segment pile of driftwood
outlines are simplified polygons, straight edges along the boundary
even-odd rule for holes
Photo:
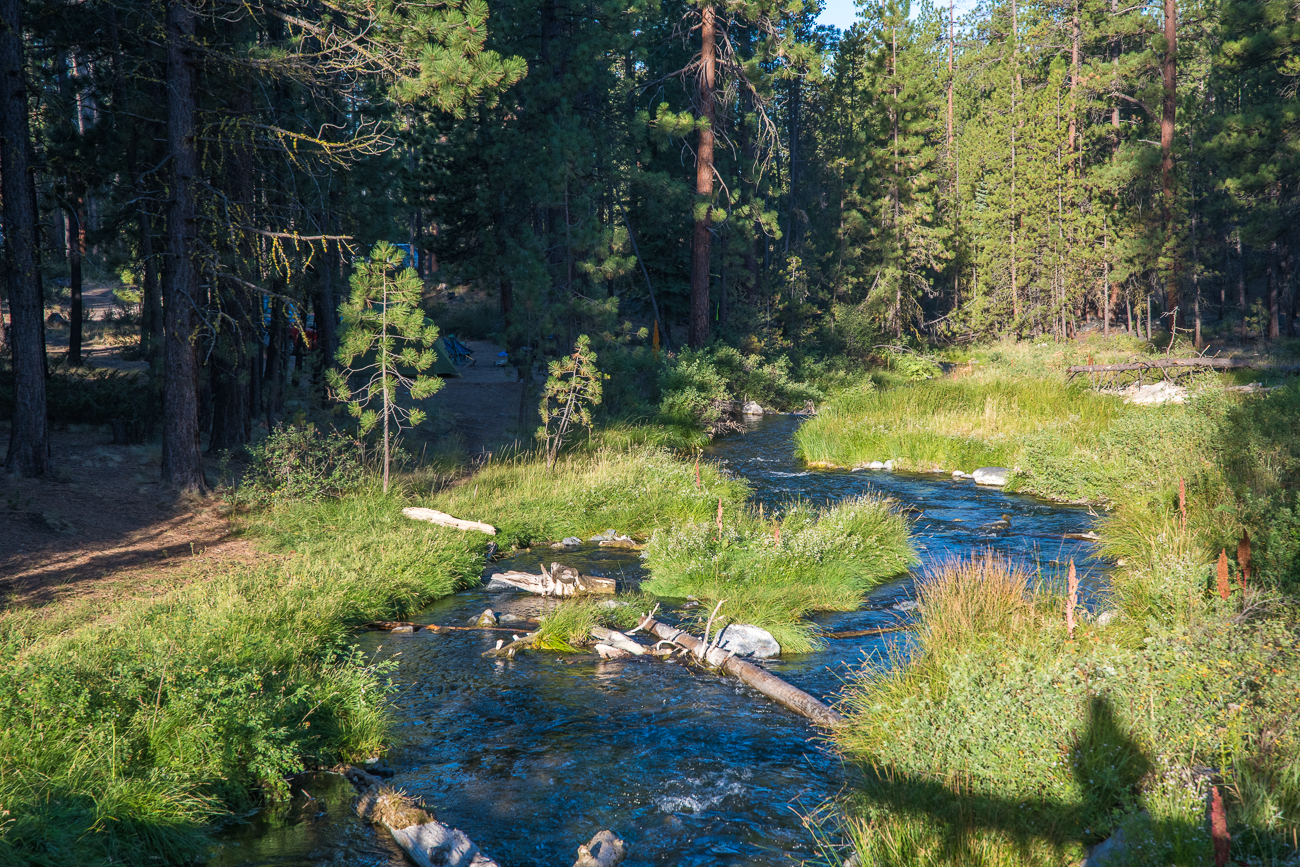
[[[357,814],[366,821],[385,827],[414,863],[422,867],[500,867],[493,859],[486,855],[461,831],[439,822],[424,806],[391,787],[385,786],[380,778],[354,766],[347,766],[341,770],[359,793],[353,803]],[[601,830],[586,844],[578,846],[578,856],[572,867],[616,867],[626,856],[625,843],[609,830]]]
[[[1140,386],[1146,381],[1166,380],[1176,382],[1206,370],[1254,369],[1288,373],[1300,373],[1300,365],[1274,365],[1243,359],[1196,357],[1192,358],[1162,358],[1140,359],[1124,363],[1077,365],[1067,368],[1067,381],[1073,380],[1076,376],[1087,375],[1090,385],[1095,388],[1109,388],[1120,387],[1134,383]]]

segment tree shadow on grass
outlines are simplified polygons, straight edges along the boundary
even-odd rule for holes
[[[897,822],[886,828],[876,823],[862,828],[865,838],[877,837],[879,858],[864,858],[861,865],[951,865],[1067,863],[1067,856],[1080,854],[1080,848],[1095,845],[1125,826],[1124,843],[1094,863],[1107,865],[1138,864],[1214,864],[1207,811],[1199,822],[1158,819],[1147,816],[1140,783],[1152,771],[1152,763],[1126,729],[1108,698],[1095,696],[1089,700],[1085,725],[1070,747],[1071,768],[1080,797],[1069,800],[1008,798],[959,777],[943,780],[904,773],[890,767],[863,768],[861,814],[878,816],[882,811]],[[1263,860],[1252,863],[1280,864],[1296,854],[1289,838],[1253,832],[1243,844]],[[985,845],[995,836],[1000,846]]]

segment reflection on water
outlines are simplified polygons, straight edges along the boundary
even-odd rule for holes
[[[400,660],[394,701],[400,723],[390,762],[399,771],[392,784],[434,806],[441,820],[460,828],[504,866],[572,864],[577,845],[607,827],[627,840],[632,865],[779,864],[813,855],[812,841],[799,818],[842,790],[845,770],[804,720],[759,698],[739,683],[681,665],[642,658],[611,663],[580,655],[528,654],[507,662],[481,658],[502,633],[463,632],[404,636],[365,634],[358,639],[370,653]],[[771,510],[798,498],[817,504],[875,491],[917,507],[914,536],[926,564],[986,548],[1038,561],[1046,574],[1073,557],[1090,588],[1105,573],[1090,544],[1061,538],[1091,528],[1093,517],[1084,511],[938,477],[879,472],[808,472],[790,456],[790,438],[800,420],[782,415],[755,423],[745,435],[728,438],[712,447],[710,455],[753,483],[755,499]],[[298,792],[287,811],[227,830],[210,863],[224,867],[240,865],[402,864],[402,857],[384,835],[360,824],[346,808],[350,792],[340,779],[318,775],[303,783],[315,801]],[[769,668],[814,695],[833,702],[853,669],[869,659],[879,664],[907,645],[905,633],[830,643],[824,651],[770,661]],[[462,624],[486,608],[535,618],[548,603],[528,595],[474,590],[441,601],[422,614],[422,622]],[[553,560],[635,584],[641,565],[635,553],[586,546],[574,555],[544,550],[512,559],[510,567],[528,569]],[[913,588],[910,577],[876,589],[861,611],[819,615],[816,620],[831,630],[858,629],[895,623]],[[1009,514],[1012,529],[999,533],[976,528]]]

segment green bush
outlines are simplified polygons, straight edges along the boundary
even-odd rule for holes
[[[282,426],[275,429],[264,441],[248,448],[252,459],[238,489],[240,498],[262,505],[296,500],[310,502],[329,497],[337,497],[356,489],[362,482],[362,465],[357,443],[336,431],[321,432],[313,424],[302,426]]]
[[[819,401],[823,394],[815,387],[791,379],[791,364],[786,356],[769,361],[758,355],[746,355],[727,345],[714,345],[702,350],[684,350],[665,367],[660,382],[660,415],[669,422],[712,428],[720,418],[714,402],[728,400],[752,400],[765,407],[784,411],[800,408],[809,400]]]

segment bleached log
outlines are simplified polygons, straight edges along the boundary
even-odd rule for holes
[[[440,511],[421,507],[409,507],[403,509],[402,513],[405,517],[415,520],[423,521],[464,531],[476,531],[491,535],[496,535],[496,528],[491,525],[482,522],[460,519]]]
[[[595,651],[602,659],[611,660],[631,658],[632,654],[628,651],[615,647],[600,643],[593,646]]]
[[[623,633],[602,627],[594,626],[591,631],[593,636],[609,645],[637,656],[645,654],[646,648]]]
[[[820,725],[832,727],[843,723],[842,716],[817,699],[758,666],[735,657],[718,647],[706,648],[704,642],[688,633],[657,621],[648,615],[637,625],[639,629],[684,648],[718,668],[721,672],[733,676],[780,704]]]
[[[378,784],[378,779],[357,768],[349,768],[344,772],[351,783],[362,789],[354,804],[354,810],[362,819],[385,827],[412,861],[422,867],[499,867],[495,861],[483,854],[463,832],[439,822],[424,809],[401,793]]]
[[[612,594],[616,592],[616,583],[614,579],[580,574],[577,570],[557,564],[552,564],[552,568],[540,575],[524,572],[510,571],[489,575],[489,582],[500,582],[538,595],[564,597],[588,594]]]
[[[572,867],[617,867],[624,859],[626,855],[626,847],[623,841],[608,830],[602,830],[595,835],[588,844],[578,846],[578,857]]]

